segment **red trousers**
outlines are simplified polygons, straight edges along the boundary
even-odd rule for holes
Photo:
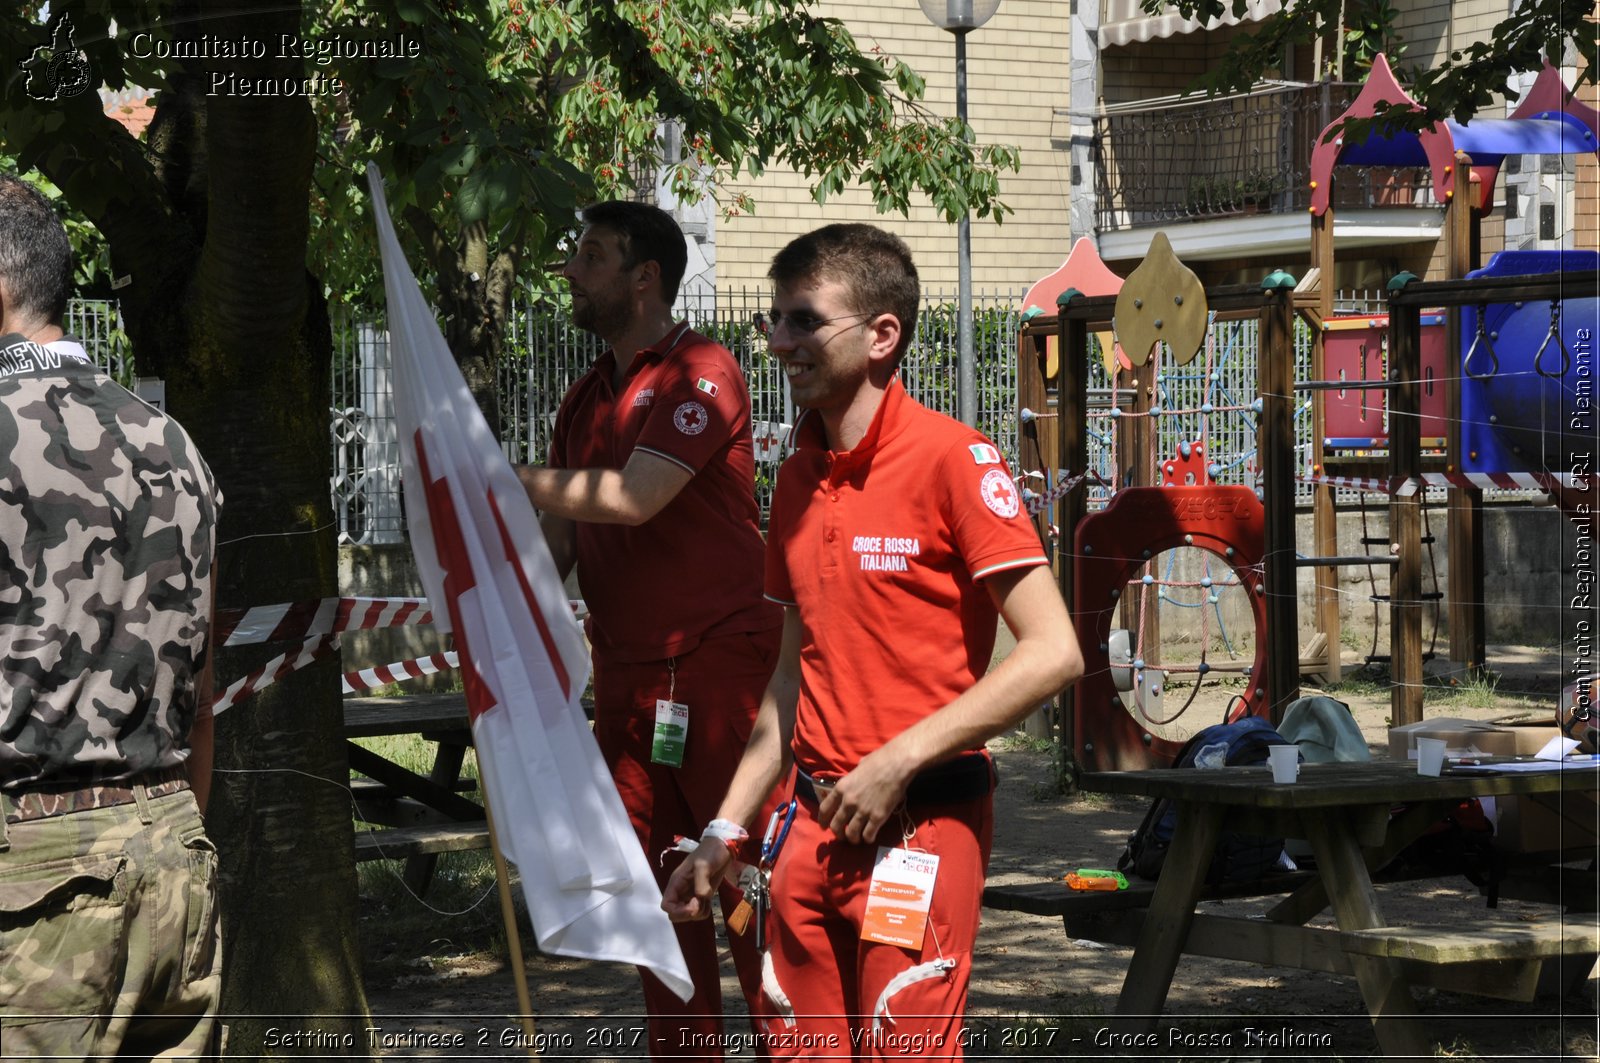
[[[775,665],[781,628],[764,632],[717,637],[668,662],[614,663],[595,657],[595,736],[635,829],[662,887],[682,855],[669,854],[663,864],[659,857],[680,835],[698,839],[704,826],[714,818],[747,743],[764,690]],[[686,1004],[649,973],[640,969],[652,1056],[721,1059],[722,1001],[715,929],[710,920],[677,924],[678,937],[696,991]],[[682,768],[651,764],[656,700],[669,698],[688,706],[688,723]],[[727,937],[740,983],[753,1017],[760,1012],[760,960],[750,926],[743,935],[728,930]],[[724,916],[739,902],[739,891],[725,884],[719,898]],[[752,864],[759,855],[759,838],[741,857]],[[756,829],[764,827],[774,801],[770,798]]]
[[[789,838],[778,856],[772,877],[773,904],[767,931],[775,982],[793,1007],[793,1027],[766,1006],[766,1046],[773,1059],[824,1057],[864,1059],[904,1058],[961,1058],[963,1023],[985,873],[992,842],[992,795],[960,802],[912,808],[883,828],[876,844],[850,844],[816,822],[816,806],[801,800]],[[870,882],[880,844],[926,851],[940,857],[922,951],[860,940]],[[892,990],[890,981],[914,969],[927,975]],[[938,971],[926,966],[937,960],[953,961],[953,967]]]

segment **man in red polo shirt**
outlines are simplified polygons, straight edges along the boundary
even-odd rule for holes
[[[762,546],[755,495],[749,395],[742,372],[728,350],[675,321],[670,310],[686,265],[685,238],[669,214],[649,205],[607,201],[584,211],[585,228],[563,273],[571,286],[574,322],[610,345],[565,397],[557,415],[548,467],[518,467],[561,575],[576,571],[590,613],[588,628],[594,663],[595,734],[645,851],[653,859],[710,819],[747,742],[761,695],[775,662],[782,615],[761,593]],[[697,993],[683,1004],[654,976],[641,970],[653,1056],[721,1057],[722,1010],[715,935],[710,924],[680,927],[679,938]],[[728,934],[741,985],[753,1009],[759,1000],[760,962],[750,933]],[[725,914],[740,897],[729,887]]]
[[[796,452],[781,469],[768,530],[765,594],[786,607],[782,649],[747,750],[706,840],[669,881],[662,906],[677,920],[700,919],[730,863],[726,823],[754,824],[768,792],[794,761],[798,809],[770,873],[768,994],[778,1013],[767,1021],[768,1046],[776,1058],[831,1054],[957,1056],[991,833],[993,767],[983,747],[1081,674],[1082,662],[1071,623],[1019,494],[996,448],[976,431],[919,405],[906,394],[895,372],[913,332],[920,291],[910,252],[899,238],[867,225],[833,225],[793,241],[774,258],[771,348],[783,364],[794,402],[807,410],[795,425]],[[1018,637],[1015,651],[989,671],[999,615]]]

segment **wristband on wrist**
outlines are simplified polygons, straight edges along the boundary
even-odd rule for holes
[[[749,839],[748,831],[737,823],[724,819],[714,819],[706,827],[702,834],[702,842],[714,839],[723,843],[731,853],[736,855],[742,843]]]

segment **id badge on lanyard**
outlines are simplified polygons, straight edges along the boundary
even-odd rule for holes
[[[669,691],[666,699],[657,699],[655,703],[655,719],[651,755],[651,763],[677,768],[682,768],[689,722],[689,709],[686,703],[677,702],[674,697],[676,663],[674,658],[668,661],[669,675]]]
[[[940,857],[932,853],[900,848],[880,847],[869,886],[869,895],[863,919],[861,939],[921,951]]]

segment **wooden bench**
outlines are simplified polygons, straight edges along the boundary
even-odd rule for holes
[[[1591,956],[1600,951],[1600,925],[1592,914],[1558,922],[1525,922],[1500,919],[1476,921],[1468,927],[1383,927],[1339,933],[1341,946],[1348,952],[1380,957],[1415,960],[1432,964],[1452,964],[1494,960],[1529,960],[1565,956]]]
[[[434,857],[442,853],[487,848],[489,844],[487,822],[481,821],[477,823],[447,824],[426,824],[408,827],[396,827],[377,830],[358,830],[355,839],[355,857],[358,862],[375,859],[407,859],[419,857]]]
[[[350,782],[360,821],[385,826],[382,830],[357,829],[354,850],[355,860],[406,859],[404,881],[419,896],[430,882],[439,853],[489,848],[489,834],[477,782],[460,776],[466,752],[473,742],[464,693],[447,693],[385,698],[351,697],[343,700],[343,730],[351,769],[367,778]],[[413,733],[438,745],[428,776],[419,775],[355,743],[353,739]],[[592,717],[592,702],[584,705]]]
[[[1530,923],[1494,918],[1485,913],[1468,927],[1389,927],[1347,932],[1220,915],[1196,914],[1183,950],[1194,956],[1256,962],[1262,952],[1277,954],[1288,966],[1348,976],[1354,973],[1351,955],[1396,959],[1414,984],[1515,1001],[1531,1001],[1539,990],[1567,991],[1586,977],[1600,952],[1600,916],[1570,913],[1564,922]],[[1120,946],[1136,945],[1156,884],[1132,880],[1125,891],[1075,891],[1056,881],[986,887],[982,906],[991,909],[1062,918],[1067,937]],[[1256,882],[1209,886],[1200,894],[1202,902],[1289,895],[1318,881],[1313,871],[1269,875]],[[1566,969],[1549,972],[1557,977],[1539,980],[1546,960],[1564,961]],[[1391,876],[1391,881],[1428,876],[1418,874]]]
[[[1061,881],[1038,882],[1009,886],[988,886],[984,891],[981,904],[990,909],[1061,918],[1066,937],[1119,945],[1132,945],[1155,891],[1155,883],[1130,879],[1128,889],[1112,891],[1075,891]],[[1253,882],[1222,884],[1206,887],[1199,899],[1207,901],[1268,897],[1290,893],[1315,881],[1313,872],[1301,871],[1271,874]]]
[[[1397,960],[1413,971],[1420,967],[1424,972],[1412,975],[1418,983],[1458,989],[1502,999],[1528,1001],[1542,992],[1564,994],[1576,991],[1586,981],[1600,953],[1600,923],[1594,913],[1570,914],[1562,921],[1525,922],[1500,919],[1480,919],[1465,927],[1404,926],[1340,932],[1340,944],[1346,953]]]
[[[1128,889],[1112,891],[1074,891],[1061,881],[1049,881],[1010,886],[988,886],[984,891],[982,901],[983,907],[1043,916],[1059,916],[1069,919],[1073,916],[1148,907],[1155,888],[1155,883],[1130,879]],[[1253,882],[1226,884],[1208,887],[1202,894],[1201,900],[1217,900],[1269,896],[1290,892],[1313,880],[1315,875],[1298,871],[1269,875]]]

